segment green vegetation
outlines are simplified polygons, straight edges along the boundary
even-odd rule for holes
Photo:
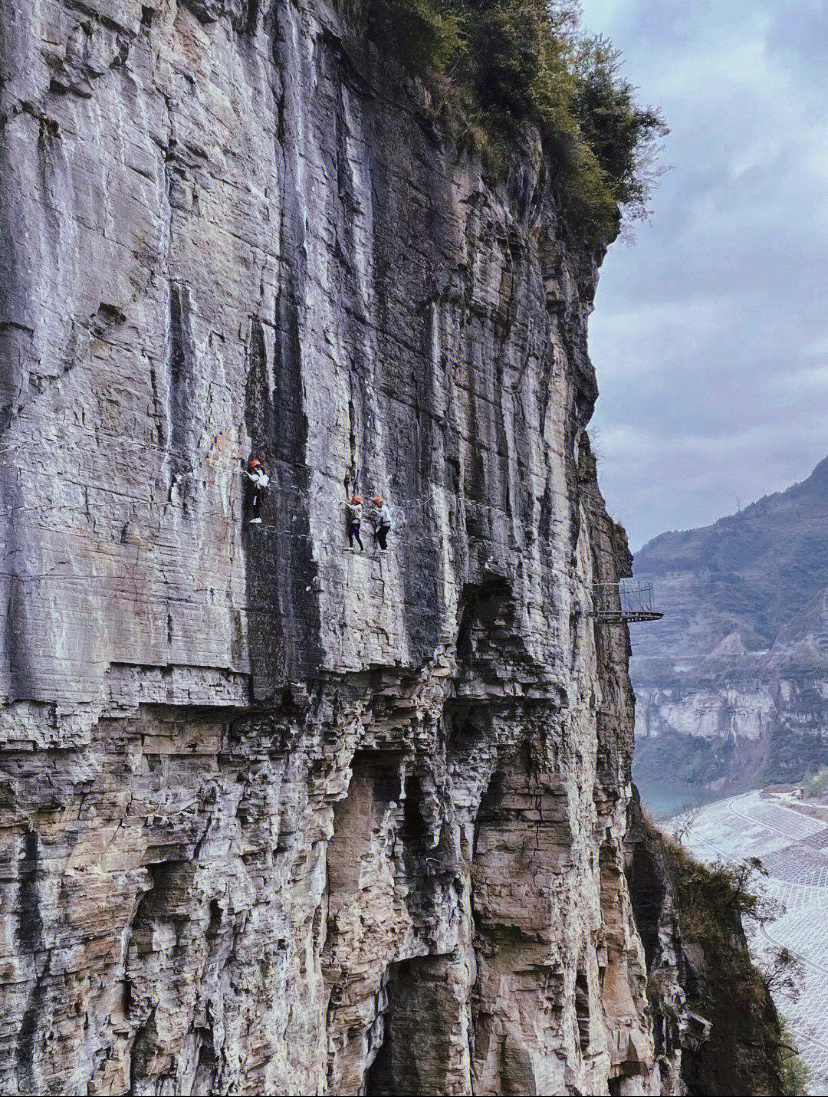
[[[578,32],[577,10],[573,0],[358,0],[348,11],[383,49],[390,49],[405,67],[428,83],[438,114],[452,119],[460,133],[476,143],[492,165],[503,163],[525,123],[535,124],[541,136],[554,185],[568,224],[593,247],[606,246],[618,233],[622,209],[629,219],[643,216],[654,173],[652,167],[654,145],[666,129],[659,111],[637,105],[634,88],[621,74],[621,56],[605,40],[585,37]]]
[[[802,978],[800,963],[786,948],[763,960],[761,970],[751,959],[742,920],[764,921],[778,916],[778,906],[756,894],[756,878],[765,872],[755,857],[733,867],[700,865],[676,839],[660,833],[634,793],[628,816],[628,852],[627,875],[633,912],[644,949],[648,976],[647,993],[652,1015],[657,1057],[670,1057],[678,1046],[681,1050],[680,1078],[687,1092],[715,1097],[736,1094],[795,1094],[801,1091],[802,1073],[789,1038],[783,1033],[772,997],[773,992],[798,993]],[[676,996],[676,982],[686,997]]]
[[[781,1035],[780,1052],[782,1063],[782,1094],[786,1097],[800,1097],[809,1093],[809,1071],[800,1057],[793,1042],[790,1031],[783,1020],[781,1024]]]
[[[752,884],[764,871],[758,858],[750,858],[735,868],[720,863],[707,867],[696,861],[680,844],[664,839],[677,890],[679,917],[684,938],[702,943],[718,971],[726,969],[729,976],[739,981],[744,975],[752,979],[755,974],[746,951],[733,949],[733,932],[738,922],[745,918],[768,922],[775,914],[754,891]]]
[[[709,868],[699,863],[677,842],[664,838],[666,866],[675,891],[678,920],[687,968],[688,1007],[711,1021],[710,1036],[701,1054],[689,1057],[688,1068],[691,1091],[720,1094],[739,1092],[739,1080],[749,1076],[757,1082],[756,1092],[801,1093],[801,1070],[790,1042],[784,1036],[770,993],[781,988],[789,993],[800,977],[795,958],[782,949],[764,972],[752,963],[743,930],[743,921],[766,922],[778,914],[774,904],[758,896],[754,889],[757,878],[765,874],[760,861],[754,857],[733,868],[720,863]]]
[[[701,738],[666,729],[656,737],[637,739],[633,774],[639,788],[648,791],[644,798],[648,805],[658,807],[659,801],[653,798],[653,789],[658,795],[660,781],[666,789],[673,781],[663,775],[679,774],[687,791],[686,801],[708,802],[747,789],[783,784],[804,784],[805,796],[818,797],[828,794],[828,767],[823,767],[826,751],[824,739],[818,734],[792,730],[793,719],[775,722],[771,729],[770,751],[759,757],[753,749],[754,744],[742,738]],[[682,803],[676,802],[672,813],[682,809]],[[799,703],[807,709],[809,701],[802,702],[803,692]]]
[[[804,788],[805,795],[810,798],[823,798],[828,792],[828,767],[823,766],[806,781]]]
[[[658,736],[640,739],[637,743],[634,764],[636,781],[640,785],[659,779],[664,773],[680,774],[685,785],[697,787],[699,798],[705,789],[730,768],[736,748],[733,739],[709,739],[681,734],[668,729]]]

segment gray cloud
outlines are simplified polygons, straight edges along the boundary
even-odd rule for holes
[[[825,78],[825,44],[828,39],[828,8],[823,0],[796,0],[796,2],[778,4],[769,48],[778,52],[788,51],[796,61],[814,65],[819,71],[819,76]]]
[[[600,480],[612,513],[626,524],[635,547],[662,530],[708,523],[761,495],[804,478],[828,450],[828,338],[823,289],[828,239],[828,169],[825,72],[828,6],[818,0],[583,0],[585,27],[608,35],[627,57],[626,75],[641,88],[641,99],[661,105],[672,131],[665,144],[665,159],[671,166],[654,195],[654,218],[637,230],[634,247],[616,244],[607,258],[591,323],[591,350],[602,392],[593,423],[602,460]]]

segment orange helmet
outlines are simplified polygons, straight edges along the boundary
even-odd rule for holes
[[[355,505],[360,504],[364,501],[361,496],[355,493],[352,497],[351,502]]]
[[[377,494],[376,496],[372,497],[372,502],[378,507],[382,506],[383,502],[383,498]]]
[[[254,457],[249,460],[248,467],[250,470],[261,467],[261,462],[256,458]]]

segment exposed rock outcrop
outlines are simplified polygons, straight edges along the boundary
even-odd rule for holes
[[[350,41],[331,8],[283,0],[21,0],[0,13],[2,292],[3,663],[2,671],[3,996],[0,1087],[6,1093],[657,1093],[680,1085],[655,1063],[643,958],[623,871],[633,707],[624,629],[597,629],[589,615],[591,586],[629,570],[624,534],[606,517],[584,431],[597,391],[585,344],[598,258],[567,240],[532,132],[503,183],[487,181],[476,158],[433,126],[425,92],[366,46]],[[396,518],[388,555],[345,551],[344,476],[389,494]],[[245,527],[241,460],[255,451],[273,478],[260,529]]]
[[[637,777],[641,782],[670,778],[723,791],[803,778],[828,761],[828,458],[806,480],[703,529],[661,535],[641,550],[636,559],[636,576],[655,582],[664,619],[636,637],[632,670],[636,693]]]
[[[664,838],[643,814],[637,794],[630,804],[627,840],[630,893],[649,971],[648,996],[651,1004],[656,1051],[664,1084],[679,1091],[716,1097],[745,1092],[772,1095],[790,1092],[780,1056],[784,1043],[779,1019],[766,981],[753,966],[741,918],[740,903],[750,906],[754,898],[740,891],[741,878],[720,865],[707,869],[675,842]]]

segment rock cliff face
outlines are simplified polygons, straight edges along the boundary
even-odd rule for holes
[[[828,458],[806,480],[703,529],[664,534],[648,544],[636,557],[636,576],[655,581],[664,618],[636,640],[632,670],[636,692],[637,776],[645,781],[669,776],[724,790],[799,779],[828,762]]]
[[[596,628],[588,614],[591,587],[629,569],[623,534],[607,520],[583,430],[597,393],[584,337],[596,278],[595,258],[567,242],[532,134],[503,184],[487,182],[476,159],[434,128],[425,92],[347,34],[329,7],[278,0],[21,0],[0,8],[2,475],[2,1022],[0,1088],[5,1093],[655,1093],[661,1087],[645,1000],[646,970],[622,869],[633,726],[625,631]],[[344,477],[389,495],[396,519],[388,555],[345,551]],[[273,478],[261,528],[245,526],[241,460],[255,451]]]

